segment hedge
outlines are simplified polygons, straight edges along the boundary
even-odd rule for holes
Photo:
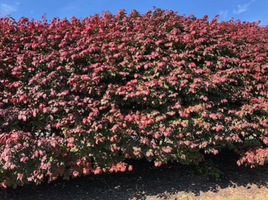
[[[52,181],[59,177],[68,178],[93,173],[125,171],[132,170],[132,166],[126,163],[127,159],[146,159],[154,162],[156,166],[172,161],[187,164],[198,164],[203,161],[205,154],[216,154],[224,148],[232,149],[240,155],[239,164],[247,164],[251,166],[262,165],[268,161],[268,27],[260,27],[257,22],[226,21],[218,22],[217,16],[210,21],[206,15],[202,18],[181,16],[170,10],[155,9],[142,15],[134,10],[128,15],[122,9],[115,15],[108,12],[80,19],[73,17],[69,20],[56,18],[48,22],[44,17],[41,22],[22,17],[17,21],[10,17],[0,17],[0,182],[2,187],[21,185],[32,182],[38,184],[45,180]]]

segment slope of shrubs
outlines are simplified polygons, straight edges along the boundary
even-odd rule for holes
[[[76,177],[83,174],[132,170],[132,166],[128,166],[124,161],[128,159],[138,159],[145,158],[159,166],[168,161],[177,161],[184,164],[197,164],[203,160],[205,154],[216,154],[223,148],[234,149],[241,157],[237,164],[261,165],[268,161],[268,27],[259,27],[257,23],[242,22],[238,21],[218,22],[216,18],[208,22],[207,16],[200,18],[180,16],[175,12],[156,9],[142,15],[134,10],[128,16],[122,9],[115,15],[105,11],[102,16],[95,15],[80,20],[74,17],[70,20],[54,18],[50,23],[45,19],[38,21],[22,18],[17,21],[9,17],[0,17],[0,182],[2,187],[22,185],[31,182],[38,184],[47,178],[51,181],[62,175],[66,180],[71,176]]]

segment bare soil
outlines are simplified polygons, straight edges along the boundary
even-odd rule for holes
[[[109,174],[91,175],[76,178],[69,181],[61,180],[57,180],[49,184],[45,183],[38,185],[28,185],[15,189],[11,188],[5,189],[0,189],[0,199],[7,200],[100,200],[157,200],[164,199],[169,200],[191,199],[210,200],[208,199],[223,200],[249,200],[253,199],[264,200],[268,200],[268,165],[262,166],[256,168],[238,167],[235,161],[236,157],[231,152],[225,152],[211,158],[217,166],[224,174],[219,182],[213,179],[204,174],[197,173],[195,166],[187,166],[176,163],[171,163],[156,168],[153,164],[143,160],[137,161],[128,161],[133,165],[134,169],[130,172]]]

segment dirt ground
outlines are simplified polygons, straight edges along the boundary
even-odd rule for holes
[[[194,167],[190,166],[183,166],[176,163],[172,163],[156,168],[151,163],[144,161],[132,161],[134,169],[130,172],[111,174],[91,175],[78,178],[68,181],[58,180],[48,184],[45,183],[37,186],[33,185],[28,185],[14,189],[10,188],[6,190],[0,188],[0,199],[7,200],[86,200],[159,200],[163,199],[168,200],[181,200],[179,199],[193,200],[197,199],[202,200],[207,200],[211,199],[220,200],[268,200],[268,165],[263,166],[251,169],[244,167],[238,167],[235,162],[232,155],[226,154],[217,156],[212,158],[218,167],[224,174],[219,182],[210,178],[204,174],[197,173]]]

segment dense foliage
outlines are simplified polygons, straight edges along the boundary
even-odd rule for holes
[[[257,23],[242,22],[238,21],[218,22],[217,17],[208,22],[207,16],[200,18],[180,16],[175,12],[156,9],[141,15],[136,10],[127,15],[120,9],[116,15],[104,11],[102,16],[95,15],[80,20],[74,17],[70,20],[54,18],[50,23],[45,19],[38,21],[22,18],[17,21],[9,17],[0,17],[0,182],[2,187],[21,185],[31,182],[39,183],[48,176],[50,182],[60,176],[66,178],[79,176],[83,174],[132,170],[132,166],[128,166],[124,160],[146,158],[157,166],[172,160],[187,164],[197,164],[203,160],[205,152],[216,154],[223,148],[234,149],[241,157],[237,164],[247,163],[253,166],[265,163],[268,159],[268,27],[259,27]]]

